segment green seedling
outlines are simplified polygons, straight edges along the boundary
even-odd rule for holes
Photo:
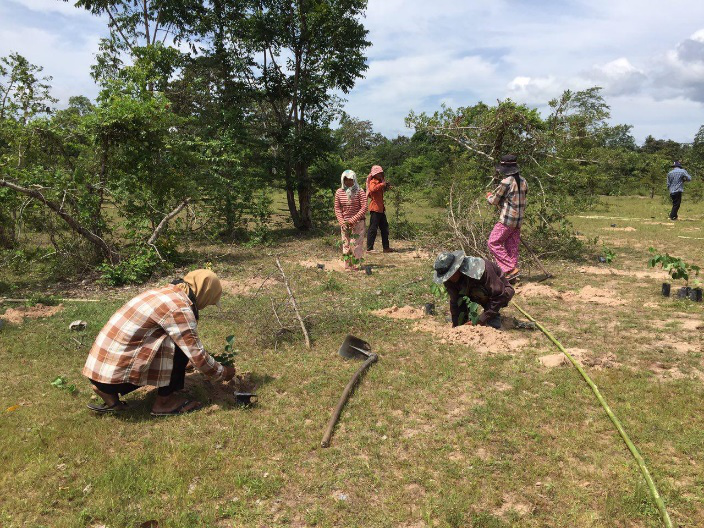
[[[616,255],[614,251],[610,248],[603,244],[604,259],[607,264],[611,264],[613,260],[614,260]]]
[[[696,265],[687,263],[682,259],[678,257],[671,256],[667,253],[663,254],[657,254],[653,247],[648,249],[653,256],[649,259],[648,263],[650,267],[654,267],[659,264],[663,270],[667,272],[673,280],[684,279],[686,285],[689,285],[689,280],[692,273],[696,276],[699,276],[700,267]]]
[[[74,394],[77,390],[75,384],[68,384],[66,379],[62,376],[57,376],[51,383],[51,385],[57,388],[68,391],[69,393]]]
[[[234,359],[237,354],[238,350],[234,348],[234,335],[230,335],[225,338],[226,343],[224,347],[224,352],[221,354],[212,354],[212,356],[216,361],[224,366],[234,366]]]
[[[447,291],[443,285],[440,285],[434,282],[430,283],[430,290],[435,298],[441,301],[446,301],[448,297]]]
[[[460,304],[465,304],[468,309],[468,319],[474,326],[478,323],[480,314],[479,311],[479,304],[474,302],[467,296],[462,296],[460,299]],[[462,325],[468,321],[465,318],[465,312],[460,313],[460,319],[457,324]]]

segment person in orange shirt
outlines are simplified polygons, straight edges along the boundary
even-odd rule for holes
[[[367,235],[367,251],[373,250],[378,228],[381,230],[382,244],[384,253],[388,253],[394,251],[390,248],[389,239],[389,227],[385,212],[384,200],[383,198],[384,192],[391,188],[390,184],[385,181],[382,167],[378,165],[374,165],[371,169],[370,173],[367,178],[366,187],[367,195],[371,201],[369,206],[370,216],[370,224]]]

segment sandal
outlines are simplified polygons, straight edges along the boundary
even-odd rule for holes
[[[201,409],[203,405],[199,402],[194,402],[198,404],[188,410],[183,410],[190,404],[195,403],[191,400],[187,400],[176,408],[170,411],[158,412],[151,411],[150,415],[155,417],[162,416],[169,416],[185,414]]]
[[[104,403],[100,404],[88,403],[87,408],[97,413],[103,414],[120,412],[125,410],[129,407],[128,403],[118,400],[114,405],[110,406]]]

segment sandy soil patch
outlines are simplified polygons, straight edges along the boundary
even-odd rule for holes
[[[613,231],[634,232],[636,231],[636,228],[629,226],[625,227],[608,227],[602,228],[602,230]]]
[[[647,221],[646,221],[642,223],[645,225],[663,225],[669,227],[674,227],[674,223],[670,222]]]
[[[385,317],[395,319],[400,319],[413,320],[422,319],[425,315],[422,309],[409,306],[398,307],[395,305],[390,308],[376,310],[371,313],[381,317]]]
[[[308,268],[312,268],[317,269],[321,265],[323,266],[322,271],[330,272],[329,271],[345,272],[345,263],[340,259],[332,259],[328,260],[324,260],[314,261],[309,260],[299,261],[298,264],[303,267]]]
[[[625,305],[626,301],[618,296],[615,292],[590,286],[586,286],[577,292],[566,292],[562,294],[562,298],[568,301],[590,302],[607,306],[618,306]]]
[[[516,294],[517,294],[526,299],[534,298],[538,298],[561,299],[562,297],[561,293],[547,285],[535,283],[526,283],[524,284],[520,284],[515,287]]]
[[[256,392],[256,385],[253,380],[251,372],[245,372],[238,374],[229,382],[214,381],[206,378],[199,371],[187,373],[184,387],[186,391],[197,392],[204,391],[207,405],[216,409],[228,404],[230,405],[236,403],[234,392],[248,392],[252,393]]]
[[[672,319],[664,321],[658,322],[658,327],[663,328],[670,323],[679,323],[676,328],[689,331],[704,330],[704,320],[697,318],[681,317],[683,318]]]
[[[493,514],[501,517],[505,517],[512,511],[516,512],[520,516],[524,516],[530,514],[533,508],[528,504],[524,502],[512,493],[506,493],[503,497],[503,502],[500,508],[494,510]]]
[[[447,343],[465,345],[473,348],[478,352],[497,353],[518,351],[529,343],[529,339],[521,336],[518,331],[514,332],[501,331],[490,327],[464,325],[452,328],[449,323],[441,323],[424,314],[423,310],[409,306],[400,307],[394,307],[373,311],[374,315],[395,319],[412,320],[417,321],[413,327],[413,331],[428,333],[439,339],[441,343]]]
[[[274,276],[268,277],[262,277],[256,276],[251,278],[238,280],[233,280],[221,279],[221,283],[224,291],[234,295],[244,295],[255,294],[257,291],[269,288],[276,284],[280,283],[280,279]]]
[[[621,366],[614,354],[609,353],[599,356],[586,349],[574,348],[566,349],[582,367],[588,367],[596,370],[600,370],[606,368],[613,368]],[[562,366],[571,365],[571,363],[565,354],[559,353],[543,356],[538,359],[541,365],[546,368],[553,368]]]
[[[685,379],[699,379],[704,381],[704,372],[696,370],[690,374],[683,373],[677,366],[671,365],[661,362],[653,362],[647,369],[654,374],[659,380],[666,381]]]
[[[663,272],[651,271],[629,270],[621,270],[607,267],[591,266],[583,266],[576,270],[580,273],[596,275],[600,275],[623,276],[641,278],[650,278],[660,280],[664,280],[668,277]]]
[[[479,326],[470,326],[464,325],[453,328],[448,324],[441,324],[433,320],[422,320],[414,325],[412,330],[429,333],[440,339],[440,343],[448,343],[468,346],[481,353],[498,353],[515,352],[525,347],[529,342],[528,338],[520,337],[516,333],[497,330],[491,327]]]
[[[22,324],[25,318],[32,319],[43,318],[50,317],[63,310],[63,303],[56,306],[47,306],[40,304],[36,304],[36,305],[29,307],[8,308],[4,314],[0,315],[0,319],[3,319],[8,322],[14,324]]]

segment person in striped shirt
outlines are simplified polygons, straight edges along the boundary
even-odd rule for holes
[[[199,338],[196,328],[200,310],[211,305],[219,305],[222,289],[218,276],[210,270],[202,269],[188,273],[184,278],[163,287],[145,291],[128,302],[113,315],[99,333],[92,347],[82,372],[90,381],[96,394],[103,400],[103,404],[89,404],[88,408],[99,413],[111,413],[125,409],[127,405],[119,397],[146,385],[157,386],[157,396],[152,407],[152,416],[181,414],[201,408],[201,403],[188,400],[176,393],[184,388],[186,366],[189,361],[206,376],[216,380],[230,381],[235,375],[234,367],[221,365],[206,352]]]
[[[351,170],[345,170],[341,176],[341,187],[336,191],[334,199],[334,210],[341,229],[342,247],[346,271],[351,271],[359,269],[358,265],[364,257],[364,245],[365,219],[367,207],[367,195],[359,186],[355,172]],[[345,258],[346,255],[351,255],[355,259]]]
[[[520,230],[525,211],[528,186],[526,180],[520,176],[516,155],[503,155],[496,169],[500,175],[505,176],[493,193],[487,193],[487,199],[490,204],[500,208],[499,220],[495,225],[489,237],[488,244],[489,250],[497,264],[505,274],[508,281],[515,281],[519,276],[518,262],[520,241]]]

